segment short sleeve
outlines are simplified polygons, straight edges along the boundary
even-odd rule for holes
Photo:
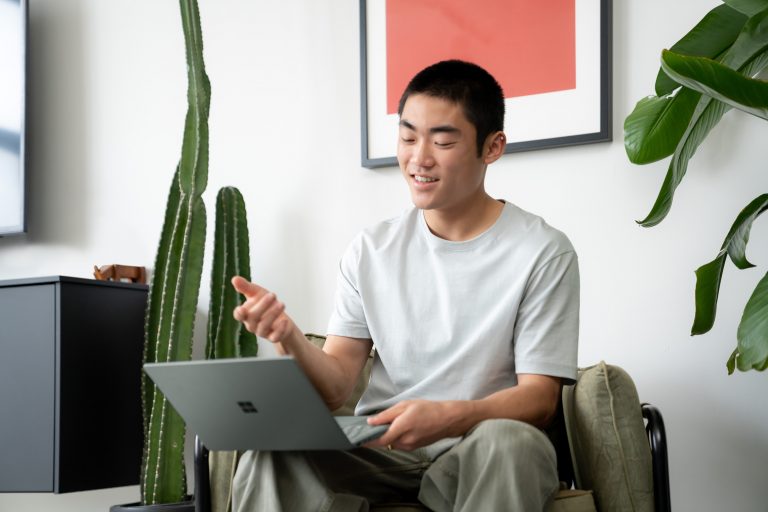
[[[519,374],[539,374],[560,377],[572,382],[576,380],[579,321],[579,296],[580,292],[578,262],[575,251],[568,251],[552,258],[536,269],[529,279],[524,296],[517,313],[514,332],[515,371]]]
[[[349,247],[340,261],[334,301],[334,305],[327,329],[327,334],[341,336],[365,339],[371,339],[358,286],[359,281],[360,251],[361,241],[359,236]]]

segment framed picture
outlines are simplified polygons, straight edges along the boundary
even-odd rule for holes
[[[362,166],[369,168],[397,165],[396,154],[398,126],[397,103],[410,78],[429,65],[444,59],[460,59],[477,63],[496,77],[505,92],[507,153],[606,141],[611,141],[612,79],[611,0],[545,0],[541,2],[521,0],[360,0]]]

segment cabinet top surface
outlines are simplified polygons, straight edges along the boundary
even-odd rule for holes
[[[102,281],[93,279],[89,279],[65,276],[44,276],[40,277],[36,277],[6,280],[0,280],[0,288],[5,287],[10,287],[34,285],[64,283],[70,283],[97,286],[102,286],[126,288],[141,289],[148,289],[147,285],[123,282],[109,281]]]

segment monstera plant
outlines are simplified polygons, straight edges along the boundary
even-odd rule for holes
[[[768,65],[768,0],[725,0],[724,4],[714,8],[689,32],[669,50],[662,51],[661,66],[656,79],[656,95],[642,99],[624,122],[625,147],[630,160],[637,164],[645,164],[672,156],[667,174],[657,198],[649,214],[639,224],[648,228],[660,223],[670,211],[675,190],[685,175],[689,161],[699,146],[726,112],[734,108],[768,120],[768,83],[756,78]],[[692,335],[707,333],[714,324],[719,290],[724,267],[728,258],[740,269],[753,267],[746,257],[746,247],[754,220],[768,208],[768,194],[761,194],[746,206],[736,218],[715,259],[696,270],[695,308]],[[758,283],[747,303],[737,331],[737,346],[726,364],[728,372],[754,370],[764,371],[768,366],[768,273]]]
[[[188,73],[188,103],[180,162],[172,180],[150,288],[146,316],[144,362],[188,361],[192,357],[193,331],[202,271],[206,234],[206,209],[202,197],[208,179],[208,119],[210,100],[210,84],[205,71],[199,13],[196,0],[180,0]],[[217,195],[209,322],[206,354],[207,358],[254,356],[257,352],[257,339],[233,318],[232,311],[242,299],[229,283],[234,274],[250,279],[248,233],[245,207],[241,193],[233,187],[223,187]],[[116,505],[110,510],[167,510],[194,511],[194,504],[188,500],[184,457],[185,423],[162,393],[144,373],[142,379],[142,395],[144,418],[144,448],[141,473],[141,504]]]

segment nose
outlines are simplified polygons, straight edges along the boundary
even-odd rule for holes
[[[433,166],[435,162],[432,152],[432,148],[428,140],[418,142],[414,145],[410,160],[412,164],[421,167],[428,168]]]

